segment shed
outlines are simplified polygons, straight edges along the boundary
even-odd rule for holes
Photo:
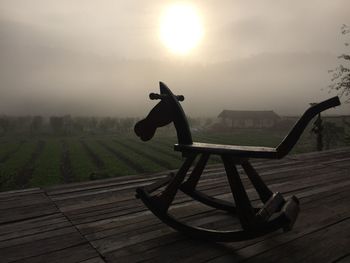
[[[245,111],[227,110],[223,110],[218,116],[224,124],[229,127],[236,128],[269,128],[275,126],[276,122],[280,120],[280,116],[275,113],[275,112],[271,110],[267,111]]]

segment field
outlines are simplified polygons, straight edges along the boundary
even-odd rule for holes
[[[135,174],[145,174],[178,168],[181,162],[181,154],[173,151],[173,145],[176,141],[176,134],[166,132],[162,134],[157,134],[150,142],[142,142],[133,134],[62,136],[49,135],[33,136],[6,136],[0,137],[0,191],[34,187],[40,187],[60,184]],[[276,146],[283,138],[286,132],[255,130],[239,130],[231,133],[219,133],[197,132],[193,134],[194,141],[228,144],[247,145]],[[305,131],[303,136],[294,149],[292,153],[315,151],[315,138],[309,131]],[[218,162],[218,158],[214,156],[209,162]],[[334,143],[332,147],[338,147]]]

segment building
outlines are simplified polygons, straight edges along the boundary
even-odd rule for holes
[[[276,123],[280,120],[280,116],[279,116],[273,111],[243,111],[223,110],[218,116],[225,125],[232,128],[269,128],[274,127]]]

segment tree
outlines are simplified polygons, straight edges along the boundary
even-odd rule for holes
[[[130,117],[126,117],[128,118],[124,118],[120,119],[120,125],[123,133],[124,132],[129,132],[133,127],[135,123],[135,119]]]
[[[3,133],[7,133],[9,131],[10,127],[10,121],[9,117],[5,116],[1,116],[0,119],[0,128],[2,129]]]
[[[323,133],[324,127],[323,122],[321,116],[321,114],[319,113],[317,118],[313,125],[313,127],[311,131],[312,132],[317,136],[317,151],[322,151],[323,149]]]
[[[102,118],[99,123],[99,128],[103,133],[104,131],[104,133],[109,131],[113,129],[115,125],[115,122],[113,118],[109,117],[104,117],[106,118]]]
[[[350,102],[350,50],[348,54],[343,54],[337,57],[342,61],[339,66],[332,70],[329,70],[330,73],[332,73],[332,82],[329,86],[330,90],[335,90],[340,94],[338,95],[348,97],[346,101],[346,102]],[[341,28],[341,33],[348,36],[350,32],[350,27],[344,24],[343,24]],[[344,45],[348,48],[350,47],[349,42],[345,42]]]
[[[89,117],[88,120],[88,125],[90,130],[96,130],[98,123],[98,118],[96,117]]]
[[[30,126],[32,132],[39,132],[41,129],[43,125],[43,117],[41,116],[34,116],[32,119]]]
[[[196,127],[200,126],[200,118],[191,117],[187,117],[188,122],[190,127],[192,128],[196,128]]]
[[[53,116],[51,117],[50,118],[50,125],[53,131],[57,134],[59,134],[63,132],[64,123],[64,119],[63,117],[59,117]]]
[[[344,136],[344,127],[340,127],[338,126],[334,123],[327,121],[324,124],[324,135],[325,147],[326,149],[330,149],[331,145],[335,146],[341,141]]]
[[[335,90],[340,94],[338,95],[347,97],[347,98],[345,102],[350,102],[350,51],[349,49],[348,54],[343,54],[337,57],[342,60],[342,62],[339,66],[334,69],[329,71],[329,72],[333,74],[332,77],[332,84],[329,85],[330,90]],[[345,36],[349,36],[350,34],[350,27],[347,25],[343,24],[341,28],[341,33]],[[349,145],[350,141],[350,134],[346,132],[345,135],[345,140]],[[350,43],[346,40],[344,44],[346,48],[350,48]],[[350,123],[344,121],[344,125],[350,127]]]

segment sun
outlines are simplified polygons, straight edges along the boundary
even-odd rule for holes
[[[160,26],[160,37],[163,43],[172,53],[184,55],[187,54],[194,48],[199,44],[203,36],[203,28],[201,20],[195,7],[189,4],[183,3],[178,3],[167,7],[161,17]]]

